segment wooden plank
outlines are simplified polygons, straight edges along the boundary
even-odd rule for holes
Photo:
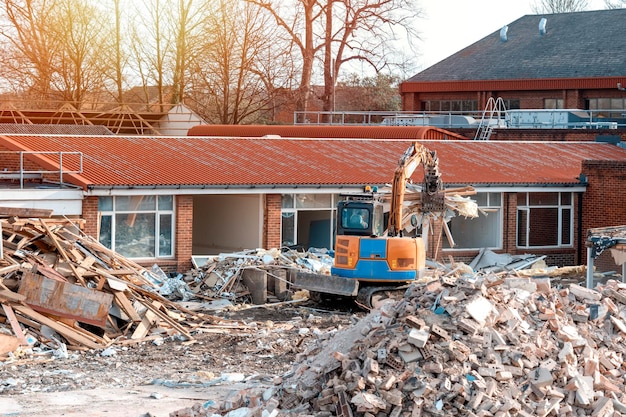
[[[87,286],[85,281],[80,273],[71,261],[63,248],[60,244],[53,232],[50,229],[44,219],[39,219],[41,224],[47,232],[48,236],[53,242],[59,253],[62,257],[69,265],[78,281],[84,286]]]
[[[2,289],[4,290],[0,290],[0,301],[5,302],[5,301],[14,302],[20,302],[24,301],[26,297],[20,294],[7,289]]]
[[[67,278],[60,273],[55,269],[49,266],[39,257],[29,253],[26,253],[26,259],[33,267],[33,272],[37,272],[51,279],[57,280],[61,282],[67,282]]]
[[[133,322],[141,322],[142,319],[137,312],[130,301],[124,293],[120,291],[116,291],[113,293],[118,304],[122,309],[129,317]]]
[[[51,209],[22,208],[14,207],[8,207],[0,206],[0,216],[4,216],[9,217],[13,216],[22,217],[51,217],[53,210]]]
[[[19,269],[21,267],[17,264],[13,264],[2,268],[0,268],[0,276],[4,276],[9,274]]]
[[[18,340],[21,345],[26,346],[28,345],[26,338],[20,325],[11,306],[6,304],[2,304],[2,307],[7,318],[8,319],[14,333]]]
[[[184,335],[189,339],[193,339],[192,335],[182,326],[176,321],[170,317],[165,313],[160,311],[161,304],[153,302],[152,304],[146,304],[145,306],[149,309],[153,311],[159,318],[168,323],[174,328]]]
[[[152,326],[157,322],[158,318],[151,310],[146,310],[144,317],[135,330],[132,335],[130,339],[141,339],[145,337],[149,331]]]
[[[148,341],[152,341],[163,338],[164,336],[160,334],[156,335],[152,335],[141,338],[120,340],[116,342],[116,344],[122,346],[126,346],[130,345],[137,344]]]
[[[36,310],[54,314],[63,317],[74,319],[78,321],[102,327],[106,325],[107,316],[113,300],[113,295],[108,293],[68,283],[49,279],[43,276],[27,272],[23,274],[18,292],[26,297],[24,301]]]
[[[81,334],[73,329],[59,323],[36,311],[29,306],[15,305],[14,309],[20,313],[32,319],[53,329],[68,340],[78,343],[92,349],[99,349],[103,347],[97,343]]]

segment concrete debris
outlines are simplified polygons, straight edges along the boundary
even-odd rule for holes
[[[291,285],[294,275],[299,271],[322,274],[329,274],[333,261],[332,253],[324,249],[312,248],[305,252],[288,249],[283,250],[273,249],[268,250],[262,249],[223,254],[213,257],[202,267],[188,272],[182,279],[195,298],[214,302],[218,300],[227,300],[237,304],[249,303],[260,304],[292,300],[295,291]]]
[[[282,377],[275,395],[268,401],[246,410],[246,416],[267,415],[278,410],[278,416],[495,416],[626,416],[626,346],[626,285],[612,279],[592,290],[573,284],[553,286],[550,278],[533,278],[487,273],[468,276],[441,277],[412,285],[401,300],[373,311],[350,327],[312,345],[299,355],[292,371]],[[224,415],[232,410],[222,406],[209,411],[214,415]]]

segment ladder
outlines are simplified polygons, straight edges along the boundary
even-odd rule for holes
[[[477,130],[475,135],[474,140],[489,140],[495,126],[499,126],[500,120],[506,115],[506,108],[503,100],[499,97],[496,99],[490,97],[484,110]]]

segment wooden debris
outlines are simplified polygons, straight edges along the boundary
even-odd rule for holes
[[[91,237],[82,234],[79,226],[84,222],[53,219],[22,219],[15,216],[2,225],[4,257],[0,262],[0,315],[9,326],[4,330],[14,334],[3,346],[13,346],[13,340],[22,345],[27,345],[25,331],[38,336],[39,343],[56,345],[61,342],[74,349],[102,349],[113,343],[137,343],[151,339],[153,331],[160,336],[178,334],[182,339],[193,340],[192,330],[210,327],[209,318],[187,310],[157,293],[158,286],[151,279],[151,272],[105,247]],[[58,336],[53,341],[41,333],[43,325],[54,330]]]

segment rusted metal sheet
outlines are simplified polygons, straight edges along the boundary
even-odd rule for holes
[[[105,326],[109,310],[113,300],[112,294],[76,285],[47,278],[43,276],[31,273],[24,273],[18,292],[26,297],[24,301],[35,310],[77,320],[81,322],[103,327]]]
[[[400,139],[438,139],[442,140],[451,139],[468,140],[465,136],[439,128],[430,126],[405,126],[357,125],[199,125],[191,128],[188,132],[188,136],[215,136],[238,137],[260,137],[270,135],[280,136],[284,138],[320,138],[383,139],[387,140]]]

